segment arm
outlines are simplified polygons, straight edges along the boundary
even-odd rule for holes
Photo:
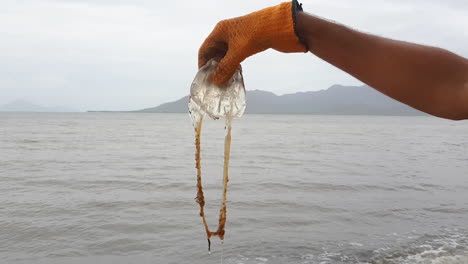
[[[305,43],[313,54],[352,75],[358,79],[383,93],[395,99],[432,115],[455,120],[468,119],[468,60],[443,49],[393,40],[359,32],[346,27],[302,12],[297,12],[296,32]]]
[[[213,57],[222,58],[211,80],[219,86],[226,83],[245,58],[270,48],[283,52],[306,52],[308,48],[312,53],[392,98],[432,115],[455,120],[468,119],[468,60],[443,49],[393,40],[359,32],[338,24],[304,13],[296,0],[290,1],[240,17],[220,21],[199,49],[198,63],[200,67]]]

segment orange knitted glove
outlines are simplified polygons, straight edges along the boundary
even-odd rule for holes
[[[270,7],[244,16],[220,21],[199,49],[198,62],[199,69],[212,58],[222,58],[212,78],[213,84],[222,85],[226,83],[240,65],[243,60],[250,56],[270,48],[286,53],[299,52],[307,52],[307,48],[299,39],[295,32],[295,12],[303,10],[296,0],[291,1],[293,2],[282,3],[276,6]]]

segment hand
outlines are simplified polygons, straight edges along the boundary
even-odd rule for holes
[[[223,85],[230,79],[243,60],[250,56],[270,48],[286,53],[299,52],[308,52],[306,46],[302,44],[295,32],[295,12],[302,10],[301,6],[297,3],[297,0],[290,2],[284,3],[271,7],[240,17],[220,21],[201,46],[199,50],[198,61],[199,68],[206,64],[211,58],[218,58],[220,62],[214,74],[211,78],[212,82],[217,85]]]

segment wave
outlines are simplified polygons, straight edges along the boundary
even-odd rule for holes
[[[324,244],[319,247],[307,247],[295,244],[283,247],[280,249],[277,243],[265,243],[262,247],[262,251],[253,251],[254,245],[244,245],[234,250],[237,252],[242,252],[226,258],[224,262],[229,264],[240,263],[248,264],[259,263],[280,264],[278,263],[301,264],[376,264],[464,264],[468,263],[468,233],[463,230],[443,230],[444,234],[440,235],[421,235],[417,238],[407,239],[408,237],[412,238],[415,235],[409,234],[401,234],[398,236],[391,235],[396,240],[391,241],[391,237],[382,237],[382,239],[386,239],[389,244],[385,246],[381,247],[368,248],[364,243],[354,242],[349,242],[336,245]],[[400,244],[399,240],[407,241]],[[302,251],[302,255],[297,253]]]

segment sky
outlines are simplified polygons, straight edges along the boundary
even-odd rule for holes
[[[188,94],[190,85],[197,70],[197,53],[200,45],[219,20],[243,15],[282,2],[274,0],[180,0],[174,1],[142,0],[1,0],[0,5],[0,105],[19,99],[27,100],[45,106],[66,106],[80,111],[93,110],[134,110],[156,106],[165,102],[176,100]],[[445,48],[468,58],[468,0],[302,0],[305,11],[341,23],[358,30],[386,37]],[[251,90],[259,89],[281,94],[325,89],[334,84],[361,85],[358,80],[310,54],[285,54],[270,50],[246,59],[242,64],[246,89]]]

